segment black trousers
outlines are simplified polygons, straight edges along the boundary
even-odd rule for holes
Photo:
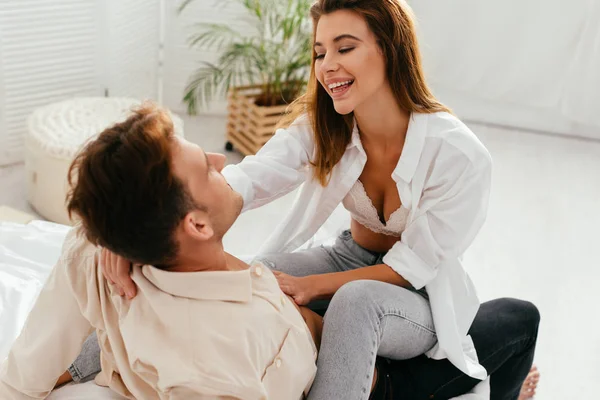
[[[491,377],[491,400],[516,400],[533,362],[540,318],[539,310],[531,302],[508,298],[503,298],[482,303],[469,332],[475,345],[480,363],[484,366]],[[480,381],[467,376],[455,367],[447,360],[432,360],[423,355],[409,360],[389,361],[392,370],[394,399],[404,400],[448,399],[470,391]]]

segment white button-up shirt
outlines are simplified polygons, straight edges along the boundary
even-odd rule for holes
[[[410,211],[406,228],[401,237],[382,260],[417,289],[426,287],[429,297],[438,340],[437,345],[426,354],[433,359],[448,358],[455,366],[468,375],[478,379],[486,379],[486,369],[480,365],[471,338],[467,334],[480,304],[473,284],[460,262],[462,254],[471,244],[484,222],[487,211],[491,179],[491,156],[477,137],[457,118],[446,112],[429,114],[412,113],[402,154],[391,177],[395,181],[402,204]],[[262,247],[258,253],[293,252],[312,237],[340,203],[360,176],[367,161],[356,123],[352,135],[352,139],[340,161],[334,168],[328,185],[323,187],[311,177],[310,162],[315,150],[314,135],[307,117],[302,115],[288,129],[279,129],[274,136],[255,156],[246,157],[240,164],[227,166],[222,172],[228,182],[244,199],[244,211],[264,205],[288,193],[303,184],[291,211]]]

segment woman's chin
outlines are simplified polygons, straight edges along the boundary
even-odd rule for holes
[[[346,115],[351,113],[354,109],[354,107],[348,102],[341,100],[343,101],[334,101],[334,107],[337,113],[342,115]]]

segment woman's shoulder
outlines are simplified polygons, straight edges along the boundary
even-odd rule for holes
[[[480,159],[491,160],[489,153],[485,146],[470,128],[457,117],[448,112],[438,112],[429,114],[420,114],[420,117],[425,119],[427,123],[422,125],[426,126],[425,132],[426,144],[428,140],[433,145],[440,146],[448,152],[455,152],[459,154],[465,155],[473,161]]]

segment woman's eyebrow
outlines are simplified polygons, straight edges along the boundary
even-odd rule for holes
[[[353,35],[347,34],[343,34],[334,38],[333,42],[335,43],[343,39],[351,39],[362,42],[363,41]],[[313,47],[322,46],[323,46],[322,43],[318,42],[315,42]]]

